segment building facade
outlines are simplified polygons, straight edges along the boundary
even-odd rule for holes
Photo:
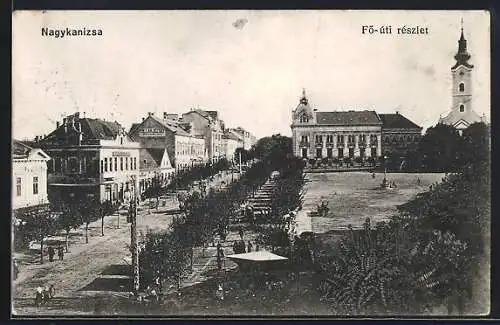
[[[381,139],[381,134],[382,122],[376,112],[372,111],[346,111],[320,112],[310,106],[304,91],[298,106],[292,113],[292,145],[294,154],[300,157],[309,159],[357,157],[380,157],[382,152]]]
[[[193,128],[191,124],[187,123],[180,123],[179,121],[172,119],[170,114],[164,113],[163,119],[155,117],[153,113],[148,113],[147,117],[143,119],[141,123],[133,124],[129,132],[131,138],[140,143],[142,148],[149,149],[165,149],[168,155],[171,165],[177,170],[190,167],[196,164],[204,163],[207,159],[204,138],[192,132]]]
[[[238,128],[233,128],[229,129],[229,131],[237,135],[242,139],[243,143],[243,148],[246,150],[250,150],[253,145],[257,142],[257,138],[252,134],[248,131],[244,129],[241,127],[236,127]]]
[[[208,158],[211,162],[215,162],[225,157],[225,146],[223,137],[224,135],[224,123],[220,118],[218,111],[209,111],[197,109],[192,109],[192,110],[182,115],[181,121],[184,123],[189,123],[191,126],[191,130],[192,134],[205,140],[205,147],[207,151]]]
[[[394,152],[403,153],[416,150],[421,139],[422,135],[422,128],[407,118],[397,112],[394,114],[378,114],[382,121],[381,136],[382,134],[382,153],[386,155]]]
[[[463,25],[458,43],[458,51],[454,57],[456,62],[451,69],[452,79],[452,107],[449,113],[444,117],[440,117],[439,123],[450,125],[456,128],[460,134],[471,124],[477,122],[485,121],[484,116],[480,117],[472,108],[473,100],[472,75],[474,66],[468,62],[471,57],[467,50],[467,41],[464,36]]]
[[[239,148],[243,148],[244,146],[244,140],[236,134],[228,131],[223,134],[225,153],[225,157],[230,161],[234,162],[236,158],[235,155],[237,149]]]
[[[88,198],[97,198],[101,201],[123,201],[129,198],[138,182],[139,168],[139,143],[132,141],[120,124],[99,119],[81,118],[78,112],[63,119],[63,124],[57,123],[56,129],[46,137],[39,141],[38,145],[51,156],[48,166],[48,192],[49,198],[68,200],[84,200]]]
[[[141,148],[139,154],[140,159],[139,168],[139,188],[141,194],[157,180],[160,186],[167,185],[175,171],[171,163],[166,149]]]
[[[47,153],[38,148],[34,148],[21,141],[14,140],[12,144],[12,208],[15,212],[19,209],[23,209],[45,205],[49,203],[47,195],[47,162],[51,160]]]

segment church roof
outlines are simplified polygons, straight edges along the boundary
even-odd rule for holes
[[[382,121],[382,128],[385,129],[396,129],[394,128],[403,129],[421,129],[421,127],[402,115],[398,113],[394,114],[379,114],[379,116]]]
[[[448,115],[442,118],[440,118],[439,122],[445,124],[451,125],[454,126],[458,125],[460,121],[463,121],[463,124],[465,124],[469,125],[476,122],[481,122],[482,120],[481,118],[475,111],[471,110],[466,110],[465,112],[461,112],[457,110],[452,110]]]
[[[464,36],[463,28],[462,26],[461,32],[461,36],[458,42],[458,50],[455,56],[456,63],[451,69],[453,70],[457,68],[462,65],[470,69],[474,66],[468,62],[471,56],[467,51],[467,41]]]
[[[322,112],[316,112],[316,116],[317,124],[322,125],[381,125],[382,123],[379,117],[375,111],[344,111]]]

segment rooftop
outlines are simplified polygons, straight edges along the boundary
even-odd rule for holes
[[[394,113],[396,114],[379,114],[380,118],[382,121],[382,128],[391,129],[389,128],[410,129],[421,129],[421,127],[407,118],[402,115],[398,113]]]
[[[343,111],[321,112],[316,112],[317,124],[324,125],[339,125],[337,126],[346,125],[378,125],[382,124],[376,112],[364,110],[365,111]]]

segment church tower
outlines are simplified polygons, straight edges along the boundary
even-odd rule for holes
[[[440,123],[448,124],[453,126],[458,129],[460,133],[472,123],[482,121],[479,115],[473,111],[472,106],[473,101],[472,74],[474,66],[468,62],[471,57],[467,50],[467,41],[464,36],[463,20],[462,18],[461,35],[458,41],[458,50],[454,58],[456,62],[451,69],[452,77],[452,103],[451,112],[445,117],[440,119]]]

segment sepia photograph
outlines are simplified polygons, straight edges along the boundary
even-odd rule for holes
[[[430,317],[485,316],[490,314],[491,216],[490,11],[314,10],[16,11],[12,13],[11,262],[11,318],[120,317],[318,317]]]

